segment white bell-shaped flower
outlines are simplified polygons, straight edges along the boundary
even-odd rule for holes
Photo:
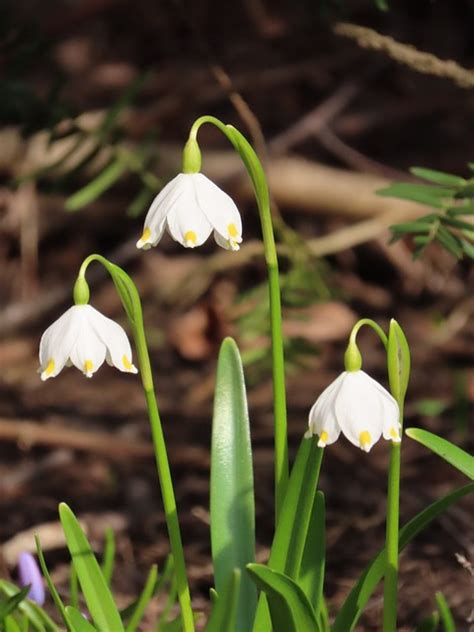
[[[137,369],[132,363],[132,352],[130,343],[124,329],[116,322],[106,317],[90,305],[84,304],[72,306],[44,332],[40,342],[39,354],[41,379],[46,380],[57,375],[64,367],[73,365],[83,372],[89,379],[100,367],[104,361],[124,372],[137,373]]]
[[[322,447],[334,443],[342,432],[351,443],[368,453],[373,446],[383,435],[384,439],[400,442],[399,405],[390,393],[366,373],[361,370],[344,372],[322,392],[310,411],[309,418],[309,429],[306,436],[318,435],[319,439],[318,446]]]
[[[146,217],[142,236],[137,243],[138,248],[149,249],[159,242],[166,228],[174,240],[189,248],[202,245],[213,231],[216,242],[225,249],[238,250],[242,239],[242,226],[240,214],[233,200],[223,191],[203,174],[199,173],[180,173],[163,188],[152,203]]]

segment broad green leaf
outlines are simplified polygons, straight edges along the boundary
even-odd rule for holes
[[[227,632],[236,628],[237,606],[239,594],[239,588],[241,577],[241,571],[236,569],[228,579],[227,584],[217,598],[217,600],[214,604],[206,627],[204,632]]]
[[[390,323],[387,348],[388,373],[391,393],[400,405],[404,400],[408,386],[410,374],[411,360],[409,345],[402,329],[396,320],[392,319]]]
[[[320,630],[316,614],[301,587],[291,578],[266,566],[258,564],[248,564],[247,569],[259,589],[265,592],[268,601],[272,624],[274,632],[316,632]]]
[[[126,632],[134,632],[140,623],[146,608],[152,597],[156,586],[158,570],[156,565],[153,565],[150,570],[145,584],[135,609],[126,627]]]
[[[76,211],[93,202],[112,186],[113,186],[128,168],[127,163],[120,157],[115,159],[97,176],[89,183],[66,200],[65,205],[65,209],[69,211]]]
[[[346,599],[337,616],[332,628],[332,632],[353,632],[366,604],[383,576],[385,567],[385,550],[383,549],[368,565]],[[454,491],[431,504],[412,519],[399,531],[399,547],[400,551],[420,533],[429,523],[454,503],[463,497],[474,491],[474,482]]]
[[[242,571],[237,606],[237,630],[251,630],[257,601],[257,593],[253,583],[244,571],[245,567],[255,559],[255,508],[252,457],[249,423],[243,370],[237,346],[232,339],[228,338],[222,342],[217,368],[212,431],[210,501],[212,558],[217,592],[221,593],[236,568]]]
[[[407,436],[420,443],[445,460],[472,480],[474,480],[474,457],[454,444],[428,431],[418,428],[410,428],[406,430]]]
[[[416,627],[414,632],[437,632],[439,623],[440,620],[438,612],[434,612],[428,617],[422,620]]]
[[[118,611],[109,588],[87,539],[78,521],[72,511],[65,503],[61,503],[59,507],[60,517],[69,551],[78,576],[81,587],[87,606],[96,626],[103,632],[123,632],[124,628]]]
[[[440,616],[442,627],[444,632],[456,632],[456,626],[451,612],[447,602],[442,592],[437,592],[435,596]]]
[[[325,501],[323,492],[317,492],[314,502],[306,542],[297,579],[297,583],[303,590],[314,609],[317,618],[319,618],[323,596],[324,577],[325,567]]]
[[[11,613],[15,611],[21,602],[25,599],[29,592],[29,586],[26,586],[15,594],[4,601],[0,602],[0,623]]]
[[[71,628],[75,632],[97,632],[96,628],[85,618],[79,610],[72,606],[66,606],[66,613],[67,619]]]
[[[70,630],[70,628],[64,605],[52,580],[45,560],[40,541],[39,536],[35,534],[35,541],[38,559],[41,569],[50,593],[53,599],[55,606],[68,630]]]
[[[39,613],[39,611],[44,612],[35,603],[27,599],[25,599],[19,603],[18,610],[27,617],[33,627],[34,630],[38,632],[48,632],[50,631],[59,632],[59,630],[53,622],[49,623],[49,617],[47,624],[44,619]],[[4,594],[8,597],[12,597],[18,593],[18,587],[6,580],[0,578],[0,592]]]
[[[291,474],[285,498],[273,541],[268,566],[272,569],[283,573],[294,579],[298,577],[302,558],[307,538],[312,536],[308,531],[315,498],[324,448],[317,448],[318,436],[302,440]],[[253,630],[257,632],[265,632],[271,629],[268,609],[265,599],[261,595],[259,602]]]
[[[452,187],[462,186],[466,184],[466,180],[459,176],[435,170],[432,170],[420,167],[413,167],[409,169],[413,175],[437,184]]]
[[[405,199],[437,208],[444,208],[443,198],[453,198],[456,192],[452,189],[431,186],[418,184],[400,183],[395,183],[384,189],[377,190],[375,194],[386,197],[395,197],[401,199]]]

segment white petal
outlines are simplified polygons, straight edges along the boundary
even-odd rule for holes
[[[362,370],[351,372],[345,372],[343,383],[339,391],[335,406],[336,418],[341,430],[350,442],[368,452],[371,448],[381,437],[383,424],[383,408],[381,396],[373,385],[374,381]]]
[[[387,392],[385,393],[390,397],[382,397],[383,409],[383,435],[384,439],[391,440],[395,442],[401,442],[400,433],[400,423],[399,406],[395,399]]]
[[[242,224],[240,214],[232,198],[209,179],[201,173],[193,174],[195,190],[198,203],[213,228],[219,234],[220,240],[215,234],[216,242],[223,247],[229,249],[237,250],[239,245],[242,241]]]
[[[190,183],[186,177],[187,174],[179,174],[169,182],[165,186],[154,199],[146,215],[142,237],[137,242],[137,247],[147,249],[157,244],[161,238],[164,231],[166,218],[168,214],[188,187]]]
[[[193,248],[201,245],[207,240],[213,228],[197,202],[195,190],[192,180],[187,180],[186,185],[177,201],[167,215],[167,228],[174,240],[182,244],[183,246]],[[182,174],[189,178],[198,174]]]
[[[78,323],[79,333],[70,355],[70,359],[73,365],[85,374],[87,378],[90,377],[98,370],[105,360],[106,350],[105,344],[101,340],[96,333],[92,325],[92,322],[97,311],[91,305],[83,305],[82,317]]]
[[[113,320],[108,318],[96,310],[90,320],[91,324],[98,337],[106,347],[106,358],[107,362],[123,372],[138,373],[137,369],[132,363],[132,349],[128,338],[123,328]]]
[[[82,311],[85,306],[79,305],[75,305],[70,308],[45,331],[40,342],[39,355],[41,379],[44,380],[54,377],[61,371],[66,364],[80,332],[78,325],[82,319]]]
[[[216,231],[214,231],[214,238],[217,244],[221,247],[228,250],[238,251],[240,248],[239,242],[237,242],[233,239],[229,239],[225,238],[225,239]]]
[[[311,409],[309,415],[309,427],[311,432],[319,436],[318,447],[324,447],[335,442],[339,436],[340,430],[335,414],[335,402],[340,388],[342,384],[344,374],[342,374],[327,387],[320,395]]]

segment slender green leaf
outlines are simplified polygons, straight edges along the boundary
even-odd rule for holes
[[[464,199],[465,198],[470,198],[474,197],[474,183],[471,179],[468,184],[458,191],[455,197],[458,198]]]
[[[64,605],[52,580],[45,560],[40,541],[39,536],[35,534],[35,541],[38,559],[41,569],[50,593],[53,599],[55,606],[68,630],[70,629]]]
[[[74,564],[71,562],[69,570],[69,601],[71,606],[77,609],[79,606],[79,585],[77,573],[75,569]]]
[[[456,187],[466,185],[466,180],[459,176],[440,171],[432,170],[420,167],[413,167],[409,169],[413,175],[437,184],[450,187]]]
[[[346,599],[337,616],[332,628],[332,632],[353,632],[366,604],[383,576],[385,567],[385,550],[383,549],[368,565]],[[459,499],[474,491],[474,482],[454,491],[431,504],[412,519],[400,530],[399,539],[399,547],[400,551],[420,533],[429,523]]]
[[[402,329],[396,320],[392,319],[390,323],[387,348],[388,376],[389,374],[390,389],[397,402],[401,402],[404,400],[408,386],[411,366],[411,359],[409,345]]]
[[[25,599],[29,592],[30,587],[26,586],[15,594],[4,601],[0,602],[0,622],[11,613],[16,610],[20,603]]]
[[[241,571],[237,568],[228,579],[227,584],[217,598],[217,600],[213,607],[209,620],[204,632],[225,632],[236,629],[237,611],[237,606],[239,594],[239,588],[241,577]]]
[[[378,9],[382,11],[387,11],[389,10],[389,6],[386,0],[375,0],[375,3]]]
[[[118,181],[118,180],[128,168],[127,163],[120,157],[112,160],[104,169],[104,170],[89,183],[66,200],[65,205],[66,210],[71,211],[76,211],[93,202]]]
[[[403,223],[397,224],[390,226],[390,230],[394,233],[402,233],[404,234],[411,233],[415,234],[420,233],[427,233],[431,228],[431,224],[427,222],[413,221],[415,222]]]
[[[22,632],[20,626],[16,620],[14,619],[12,615],[8,615],[5,619],[4,623],[5,627],[5,632]]]
[[[425,618],[417,626],[414,632],[437,632],[440,620],[438,612],[433,612],[430,616]]]
[[[126,627],[126,632],[134,632],[140,623],[146,608],[152,597],[156,586],[158,573],[157,566],[153,565],[150,570],[145,584],[135,609]]]
[[[474,457],[454,444],[428,431],[418,428],[410,428],[406,430],[407,436],[423,445],[445,460],[472,480],[474,480]]]
[[[268,601],[272,624],[274,632],[293,632],[312,631],[316,632],[320,630],[317,617],[308,599],[300,586],[291,578],[266,566],[258,564],[248,564],[247,569],[259,589],[265,592]]]
[[[376,194],[385,197],[395,197],[401,199],[405,199],[437,208],[444,208],[443,198],[453,198],[456,192],[455,190],[451,189],[418,184],[399,183],[395,183],[386,188],[376,191]]]
[[[324,576],[325,568],[325,501],[323,492],[317,492],[313,505],[313,508],[308,529],[308,533],[297,580],[298,585],[302,588],[313,607],[317,618],[319,619],[323,597]]]
[[[474,233],[474,224],[450,217],[445,216],[441,218],[442,224],[454,227],[464,231]]]
[[[39,613],[35,603],[27,599],[25,599],[18,604],[18,610],[23,614],[27,616],[33,627],[38,632],[47,632],[50,630],[54,630],[54,632],[59,632],[57,626],[52,627],[49,623],[47,625]],[[0,579],[0,592],[4,594],[8,597],[12,597],[18,593],[18,587],[4,579]]]
[[[66,606],[66,614],[69,624],[74,632],[97,632],[97,630],[82,614],[78,609],[72,606]]]
[[[463,239],[461,239],[460,242],[463,249],[463,251],[466,255],[472,259],[474,259],[474,245]]]
[[[105,532],[105,540],[103,558],[101,566],[103,575],[109,587],[111,582],[114,566],[115,560],[115,552],[116,548],[115,541],[115,535],[112,528],[107,528]]]
[[[308,535],[308,531],[318,483],[324,448],[317,448],[318,437],[302,440],[291,474],[285,498],[273,541],[268,566],[274,570],[284,573],[292,578],[296,579],[300,570],[301,560]],[[271,626],[266,600],[261,595],[259,602],[253,630],[257,632],[266,632]]]
[[[439,226],[436,236],[438,240],[455,258],[460,259],[462,256],[462,247],[458,239],[451,233],[443,227]]]
[[[211,543],[216,589],[220,594],[236,568],[244,571],[247,564],[255,560],[255,509],[252,456],[245,386],[242,366],[237,345],[228,337],[222,343],[218,361],[212,430],[210,503],[211,525]],[[241,577],[237,608],[237,630],[251,630],[257,601],[257,591],[246,573]]]
[[[466,205],[464,205],[449,207],[446,211],[448,215],[453,216],[474,215],[474,205],[470,204]]]
[[[76,570],[84,597],[89,611],[97,627],[103,632],[123,632],[124,628],[118,611],[108,586],[88,541],[80,525],[72,511],[65,503],[61,503],[59,507],[60,518],[65,535],[68,548]]]
[[[443,629],[444,632],[456,632],[456,627],[453,616],[446,600],[442,592],[437,592],[435,595],[436,602],[439,610],[440,618]]]

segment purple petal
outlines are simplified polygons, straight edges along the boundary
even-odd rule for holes
[[[19,557],[18,567],[19,583],[22,588],[30,584],[30,590],[27,597],[41,606],[45,603],[45,592],[43,578],[35,558],[29,552],[22,552]]]

